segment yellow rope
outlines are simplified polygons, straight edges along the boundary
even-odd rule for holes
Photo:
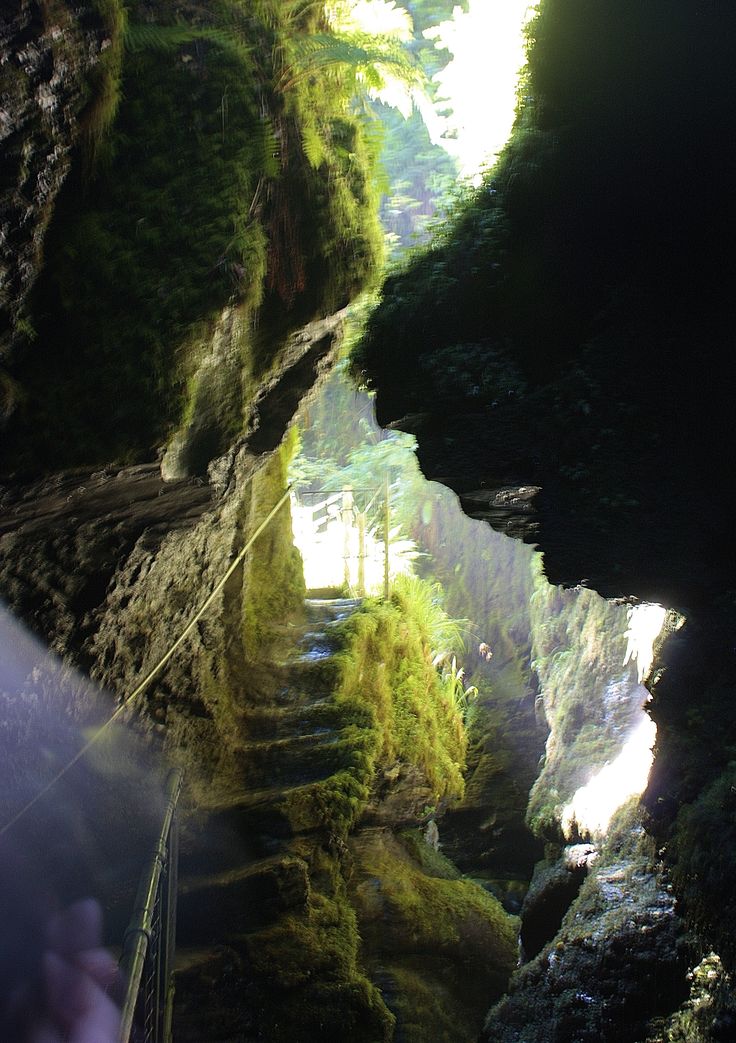
[[[121,704],[109,720],[104,724],[97,731],[67,764],[23,807],[0,829],[1,837],[58,782],[89,750],[122,713],[151,682],[191,632],[243,560],[247,552],[290,496],[291,484],[277,504],[248,540],[225,574],[193,617],[179,637],[138,686]]]

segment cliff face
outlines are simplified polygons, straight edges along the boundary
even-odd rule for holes
[[[2,185],[6,325],[16,331],[3,362],[2,523],[0,534],[0,595],[13,613],[58,653],[123,699],[170,646],[274,506],[283,504],[189,638],[125,716],[153,749],[186,766],[184,855],[193,863],[207,847],[193,809],[219,802],[224,815],[243,790],[243,713],[272,698],[277,670],[269,658],[276,625],[302,609],[304,589],[284,494],[288,447],[278,448],[299,401],[335,359],[345,305],[372,277],[381,245],[370,181],[372,158],[336,69],[299,67],[299,42],[324,28],[320,6],[267,1],[258,5],[126,3],[127,26],[115,0],[69,5],[23,3],[3,27],[3,135],[13,177]],[[268,890],[274,880],[299,903],[310,886],[304,860],[290,858],[250,875]],[[242,872],[242,837],[220,822],[227,869]]]
[[[91,1],[71,15],[59,4],[58,25],[32,19],[32,5],[25,5],[8,32],[6,68],[13,88],[6,124],[18,176],[3,193],[8,253],[21,244],[10,275],[12,315],[23,314],[12,355],[5,361],[8,414],[0,464],[1,473],[37,473],[64,466],[152,460],[179,431],[172,474],[202,472],[249,423],[249,414],[260,388],[279,373],[278,353],[288,334],[343,307],[372,277],[381,247],[371,180],[373,157],[338,71],[310,58],[303,42],[323,28],[321,10],[267,2],[249,15],[233,0],[214,10],[193,3],[174,13],[167,4],[131,3],[124,19],[116,0],[101,5],[115,32],[101,37],[94,53],[92,27],[101,22]],[[43,172],[53,159],[59,173]]]
[[[735,868],[728,803],[734,737],[732,648],[734,565],[730,550],[731,496],[724,477],[734,468],[734,443],[729,427],[734,372],[730,338],[734,317],[728,244],[736,153],[724,134],[723,98],[733,94],[733,67],[722,42],[733,35],[733,13],[723,5],[704,5],[568,4],[547,0],[532,30],[530,65],[515,133],[499,164],[459,216],[451,235],[390,279],[354,364],[378,393],[379,419],[416,432],[423,471],[457,490],[471,513],[482,508],[491,525],[539,545],[552,583],[587,584],[609,597],[636,597],[679,609],[688,622],[662,649],[650,681],[658,732],[656,760],[646,798],[650,827],[663,847],[684,910],[703,931],[702,940],[732,961],[734,917],[720,897]]]
[[[72,154],[92,116],[95,80],[109,74],[120,57],[120,25],[114,14],[115,4],[79,6],[65,3],[43,4],[28,0],[12,1],[0,25],[0,73],[3,99],[0,114],[0,141],[6,166],[0,200],[0,353],[5,356],[18,332],[18,321],[25,319],[24,302],[41,269],[43,240],[58,194],[71,167]],[[108,114],[97,113],[101,121],[108,117],[115,101],[107,97]],[[3,415],[11,403],[2,401]],[[3,400],[11,392],[3,385]]]

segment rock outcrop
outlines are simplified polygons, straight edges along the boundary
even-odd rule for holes
[[[82,6],[63,2],[49,5],[30,0],[14,0],[0,23],[0,81],[2,85],[2,107],[0,111],[0,141],[6,166],[0,198],[0,358],[7,354],[23,313],[24,302],[40,271],[44,234],[53,213],[55,201],[72,164],[72,152],[83,133],[84,118],[91,116],[88,106],[94,102],[92,84],[104,55],[106,62],[119,60],[119,28],[112,17],[103,18],[93,5]],[[3,385],[0,418],[12,405]]]

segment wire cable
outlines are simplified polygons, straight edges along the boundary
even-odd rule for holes
[[[224,575],[177,639],[130,695],[125,698],[113,715],[95,733],[57,774],[0,829],[0,837],[16,824],[52,787],[57,784],[89,750],[132,702],[143,692],[189,635],[232,575],[242,562],[247,552],[290,496],[292,486],[290,485],[276,505],[247,541]]]

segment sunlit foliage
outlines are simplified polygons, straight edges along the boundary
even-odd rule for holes
[[[449,685],[443,682],[432,661],[432,637],[437,637],[439,607],[428,608],[428,600],[414,583],[398,587],[389,603],[367,603],[365,610],[357,612],[345,625],[346,648],[341,661],[340,681],[336,696],[338,703],[355,701],[368,708],[377,729],[378,744],[375,754],[384,764],[399,760],[420,767],[438,797],[462,795],[466,740],[462,719]],[[444,628],[451,627],[450,621],[444,621]]]

